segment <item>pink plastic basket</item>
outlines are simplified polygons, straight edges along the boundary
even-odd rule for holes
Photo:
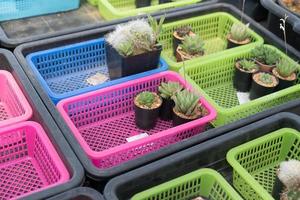
[[[136,158],[171,144],[190,137],[203,131],[206,125],[216,117],[216,112],[207,102],[204,98],[201,98],[201,102],[208,112],[208,114],[202,118],[176,127],[172,127],[172,123],[160,120],[156,124],[155,128],[149,131],[145,131],[137,128],[134,121],[134,108],[133,99],[140,91],[156,91],[161,82],[170,80],[173,81],[178,81],[187,88],[191,88],[178,74],[174,72],[167,71],[131,81],[78,96],[63,100],[58,105],[58,109],[62,116],[85,151],[96,167],[102,168],[108,168]],[[147,132],[148,136],[131,142],[127,142],[127,138]]]
[[[2,128],[0,128],[0,200],[16,199],[48,188],[66,182],[69,178],[69,174],[63,163],[40,125],[34,122],[24,122]]]
[[[19,122],[28,120],[32,115],[32,110],[30,106],[18,85],[11,74],[9,72],[2,70],[0,70],[0,86],[1,90],[0,95],[0,128],[9,125]]]

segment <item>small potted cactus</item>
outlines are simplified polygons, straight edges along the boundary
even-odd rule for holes
[[[173,109],[173,125],[175,126],[190,122],[201,117],[202,115],[202,110],[203,112],[200,102],[199,104],[200,97],[192,92],[186,89],[183,90],[175,94],[172,98],[174,100],[175,104],[174,108]]]
[[[155,127],[157,119],[159,115],[160,108],[162,104],[162,100],[159,95],[153,92],[145,91],[140,93],[134,98],[135,122],[136,126],[141,129],[145,130],[149,130]]]
[[[151,5],[151,0],[135,0],[136,9],[137,8],[147,7]]]
[[[252,75],[257,72],[258,72],[259,68],[256,63],[256,62],[250,59],[239,59],[235,64],[235,69],[234,80],[233,84],[237,91],[244,92],[248,92],[250,89],[252,81]]]
[[[250,99],[252,100],[269,94],[275,91],[275,89],[279,82],[277,78],[273,75],[269,73],[263,72],[259,72],[253,75],[253,80],[250,91]]]
[[[277,67],[273,69],[273,73],[280,81],[278,85],[277,89],[280,90],[287,88],[294,85],[296,78],[297,80],[296,70],[298,69],[298,65],[297,65],[286,59],[282,58],[277,62],[276,66]]]
[[[248,30],[249,24],[245,25],[239,22],[238,23],[234,23],[231,28],[230,32],[227,37],[228,43],[227,49],[228,48],[232,48],[250,43],[251,42],[250,35]]]
[[[290,161],[285,161],[281,163],[278,170],[277,171],[277,175],[273,188],[272,195],[275,200],[299,200],[300,198],[300,161],[296,160],[288,160]]]
[[[149,23],[144,19],[140,19],[128,22],[128,23],[116,26],[117,28],[106,36],[106,46],[107,63],[110,79],[115,79],[151,70],[157,68],[159,64],[160,55],[162,50],[162,46],[157,42],[158,37],[161,31],[162,25],[164,21],[164,17],[161,18],[159,23],[149,15]]]
[[[182,45],[182,41],[183,41],[185,36],[192,36],[196,34],[192,31],[192,27],[188,25],[184,25],[186,26],[182,26],[176,29],[173,34],[173,48],[174,56],[176,56],[176,52],[177,48],[181,43]]]
[[[172,120],[172,116],[173,110],[174,104],[175,106],[173,99],[172,101],[172,97],[177,93],[180,92],[183,88],[183,87],[180,83],[171,81],[167,81],[169,82],[162,82],[158,89],[159,91],[159,93],[163,100],[162,106],[160,110],[160,118],[163,120]]]
[[[192,59],[196,57],[203,56],[204,54],[204,43],[202,39],[198,35],[195,35],[191,36],[185,36],[183,41],[181,45],[178,46],[176,52],[176,56],[177,62],[182,62],[180,61],[188,60]]]
[[[277,62],[280,57],[280,56],[275,49],[272,49],[266,46],[262,45],[260,46],[258,46],[251,51],[252,55],[256,62],[260,67],[260,70],[264,72],[272,72],[273,68],[275,67]]]

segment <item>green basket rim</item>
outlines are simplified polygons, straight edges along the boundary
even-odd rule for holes
[[[108,20],[122,18],[139,15],[146,14],[161,10],[165,10],[166,9],[180,7],[192,4],[201,2],[203,0],[185,0],[173,2],[146,7],[141,8],[131,9],[124,11],[122,11],[114,7],[109,1],[110,0],[98,0],[98,7],[101,14],[103,10],[105,10],[104,14],[102,16],[106,19]]]
[[[175,71],[179,71],[183,66],[183,64],[187,65],[191,65],[197,63],[201,61],[201,62],[215,58],[217,56],[225,55],[230,53],[239,52],[243,49],[248,49],[264,43],[264,39],[254,31],[250,28],[249,29],[250,34],[254,39],[255,37],[256,41],[249,44],[229,49],[225,49],[222,51],[206,55],[183,62],[177,62],[171,59],[162,50],[162,56],[161,56],[167,63],[171,69]],[[178,26],[178,22],[185,23],[190,21],[194,21],[197,18],[208,18],[215,15],[221,15],[225,16],[234,22],[240,22],[237,18],[232,15],[225,12],[213,12],[213,13],[202,15],[181,20],[173,21],[169,23],[164,24],[164,26],[171,24],[177,24]]]
[[[131,199],[132,200],[136,200],[143,199],[148,194],[152,194],[161,192],[174,187],[175,186],[182,183],[183,181],[192,180],[203,175],[204,174],[208,174],[210,175],[221,184],[224,189],[225,189],[229,196],[236,200],[243,200],[240,196],[233,188],[223,177],[221,174],[216,171],[212,169],[207,168],[203,168],[189,173],[185,175],[179,177],[166,182],[158,185],[139,193],[134,195]]]
[[[241,145],[233,148],[229,151],[228,152],[226,156],[227,161],[232,167],[239,175],[239,176],[243,177],[249,186],[265,200],[274,200],[274,198],[249,174],[246,169],[243,168],[238,162],[235,158],[236,154],[238,154],[240,151],[248,149],[254,145],[261,144],[273,138],[275,138],[282,135],[290,135],[292,136],[300,139],[300,136],[299,131],[296,130],[291,128],[282,128],[278,130],[270,133],[261,137],[255,139]]]
[[[199,91],[201,95],[205,97],[213,106],[217,111],[219,115],[219,113],[223,114],[227,114],[235,111],[239,111],[250,106],[251,106],[262,103],[279,98],[288,94],[296,92],[300,92],[300,89],[299,84],[297,84],[288,88],[278,91],[268,95],[255,99],[243,104],[237,105],[233,107],[229,108],[225,108],[216,103],[214,99],[213,99],[199,86],[186,74],[186,78],[189,83],[193,86],[193,88]],[[244,53],[251,51],[251,49],[244,49],[238,52],[232,52],[229,54],[221,56],[214,56],[214,58],[201,62],[201,65],[205,65],[207,63],[215,62],[225,57],[237,56]],[[281,51],[275,47],[271,45],[268,45],[264,44],[264,46],[266,46],[277,51],[281,57],[286,58],[299,66],[300,65],[291,58],[286,55]],[[198,64],[193,64],[185,67],[188,68],[196,68]],[[183,76],[184,76],[184,70],[180,69],[179,73]]]

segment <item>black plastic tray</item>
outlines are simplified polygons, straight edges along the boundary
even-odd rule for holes
[[[0,49],[0,69],[5,70],[11,72],[30,104],[33,110],[33,117],[30,119],[37,122],[41,124],[62,159],[68,170],[70,174],[71,179],[67,183],[39,192],[32,194],[23,199],[33,200],[36,199],[43,199],[57,194],[78,186],[82,184],[84,180],[84,171],[80,163],[65,139],[64,139],[63,135],[46,108],[45,107],[41,100],[22,69],[12,53],[4,49]]]
[[[267,28],[281,39],[283,39],[283,33],[281,29],[279,28],[280,26],[280,19],[285,17],[285,14],[289,15],[288,16],[286,27],[287,40],[289,44],[296,48],[298,50],[300,50],[300,18],[287,9],[279,5],[276,0],[260,0],[263,7],[265,7],[269,12],[267,24]]]
[[[86,0],[81,0],[81,4],[80,8],[76,10],[48,15],[33,17],[22,19],[3,22],[0,22],[0,46],[12,49],[21,44],[28,42],[69,34],[100,27],[120,23],[126,21],[131,18],[120,19],[120,20],[105,21],[101,16],[97,7],[92,5],[88,4]],[[217,0],[204,0],[200,5],[204,5],[217,2]],[[163,13],[165,11],[161,11],[154,14],[155,15]],[[184,8],[173,9],[179,11]],[[172,11],[171,9],[168,11]]]
[[[68,191],[55,196],[48,199],[49,200],[104,200],[104,198],[100,193],[95,190],[91,188],[85,187],[77,187],[79,188],[75,188]]]
[[[229,150],[244,143],[262,136],[281,128],[292,128],[300,131],[300,117],[289,113],[280,113],[270,117],[233,131],[213,139],[172,155],[160,160],[122,175],[114,178],[110,181],[109,181],[104,190],[104,195],[106,199],[113,200],[125,200],[129,199],[134,195],[147,189],[201,168],[212,168],[219,171],[230,183],[232,178],[232,169],[226,161],[226,155]]]
[[[54,118],[86,170],[87,172],[87,176],[94,180],[100,180],[107,179],[146,164],[155,160],[184,149],[196,144],[210,139],[225,133],[229,131],[246,125],[263,118],[290,108],[294,108],[300,106],[300,100],[296,101],[292,104],[288,104],[278,107],[272,109],[241,120],[229,125],[215,129],[213,129],[189,139],[167,147],[160,150],[112,168],[101,170],[95,167],[88,158],[71,132],[67,125],[59,114],[51,100],[43,90],[38,80],[34,76],[33,72],[28,65],[25,58],[28,54],[42,50],[48,49],[93,39],[100,37],[108,31],[113,29],[113,26],[109,26],[83,32],[35,42],[24,44],[16,48],[15,53],[24,70],[35,87],[46,106]],[[192,16],[197,16],[217,11],[222,11],[227,12],[237,17],[241,16],[241,13],[238,9],[231,5],[222,3],[203,6],[195,6],[189,9],[183,10],[179,13],[171,13],[167,14],[167,21],[171,21],[176,19],[185,18]],[[283,49],[284,43],[256,22],[245,15],[245,21],[250,22],[251,28],[264,37],[267,41],[280,48]],[[300,58],[300,54],[296,50],[289,46],[289,56],[297,58]]]

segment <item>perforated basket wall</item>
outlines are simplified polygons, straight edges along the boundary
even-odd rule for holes
[[[276,175],[276,171],[280,163],[287,160],[292,159],[300,160],[300,135],[298,131],[288,128],[284,128],[262,137],[237,147],[229,151],[227,155],[227,159],[234,171],[233,176],[233,182],[235,187],[243,196],[246,200],[274,200],[271,195]]]
[[[169,200],[173,199],[180,200],[190,200],[201,195],[201,196],[209,199],[224,200],[243,200],[237,193],[226,181],[220,174],[213,170],[209,169],[201,169],[170,181],[154,187],[133,196],[131,200]]]
[[[61,101],[58,105],[59,111],[83,149],[96,166],[100,168],[108,168],[133,159],[171,144],[190,137],[203,131],[206,125],[215,118],[216,114],[213,108],[208,104],[204,98],[200,100],[203,106],[207,111],[207,115],[191,122],[173,128],[171,121],[158,120],[156,126],[152,129],[148,131],[138,129],[135,124],[134,117],[134,105],[133,100],[136,95],[143,91],[152,91],[157,92],[161,82],[166,81],[177,81],[189,88],[185,81],[176,73],[167,71],[106,88]],[[146,132],[149,136],[133,142],[127,142],[127,138],[138,135]]]
[[[78,8],[80,4],[80,0],[69,0],[65,1],[57,0],[0,0],[0,21],[4,21],[9,20],[16,19],[33,16],[39,15],[43,15],[51,13],[60,12]]]
[[[163,49],[162,56],[168,64],[170,69],[175,71],[179,71],[182,66],[183,68],[183,62],[177,62],[175,57],[173,54],[173,34],[176,29],[185,25],[191,26],[194,32],[198,35],[204,40],[205,44],[205,55],[200,57],[194,58],[184,62],[187,66],[194,63],[198,63],[215,57],[218,54],[225,55],[232,52],[238,52],[242,49],[249,49],[258,44],[263,44],[263,39],[253,31],[249,29],[251,41],[249,44],[234,48],[227,49],[227,36],[230,31],[231,27],[233,23],[238,22],[238,20],[231,15],[226,13],[221,12],[217,12],[211,14],[179,20],[172,22],[164,24],[161,35],[160,34],[159,42],[163,45]]]
[[[0,130],[0,175],[1,179],[0,190],[0,199],[4,200],[20,198],[38,191],[44,190],[50,187],[66,182],[69,178],[68,172],[45,133],[40,125],[34,122],[22,122],[22,123],[4,128]]]
[[[158,0],[151,0],[151,6],[140,8],[136,8],[135,1],[136,0],[98,0],[98,6],[100,14],[106,19],[109,20],[128,17],[133,16],[141,15],[142,14],[151,13],[157,11],[162,10],[184,6],[197,3],[201,1],[202,0],[178,0],[175,2],[160,4],[158,4]],[[93,1],[89,3],[94,3],[94,1]]]
[[[260,98],[241,104],[239,102],[235,88],[233,86],[233,80],[235,67],[234,67],[236,59],[245,58],[251,58],[251,49],[245,49],[238,52],[234,52],[230,54],[227,54],[221,57],[217,57],[208,61],[186,66],[186,70],[187,79],[194,87],[200,91],[200,92],[216,109],[218,113],[217,119],[213,123],[214,126],[221,126],[252,115],[270,108],[300,97],[300,86],[296,85]],[[297,64],[277,49],[276,50],[282,56]],[[266,47],[274,49],[276,48],[269,45]],[[300,79],[299,73],[297,83],[299,83]],[[183,68],[179,73],[184,74]]]
[[[99,39],[93,40],[76,44],[30,54],[26,57],[27,61],[30,65],[45,91],[46,91],[54,103],[56,103],[61,100],[67,98],[98,89],[117,84],[148,75],[167,70],[167,66],[163,60],[160,61],[160,66],[156,69],[142,73],[121,78],[120,79],[110,80],[106,60],[106,56],[105,43],[103,38]],[[103,74],[108,78],[104,83],[97,85],[92,85],[86,80],[98,73]]]
[[[0,85],[1,89],[0,96],[0,128],[9,125],[23,121],[28,120],[32,115],[32,110],[24,95],[11,74],[9,72],[2,70],[0,70]]]

